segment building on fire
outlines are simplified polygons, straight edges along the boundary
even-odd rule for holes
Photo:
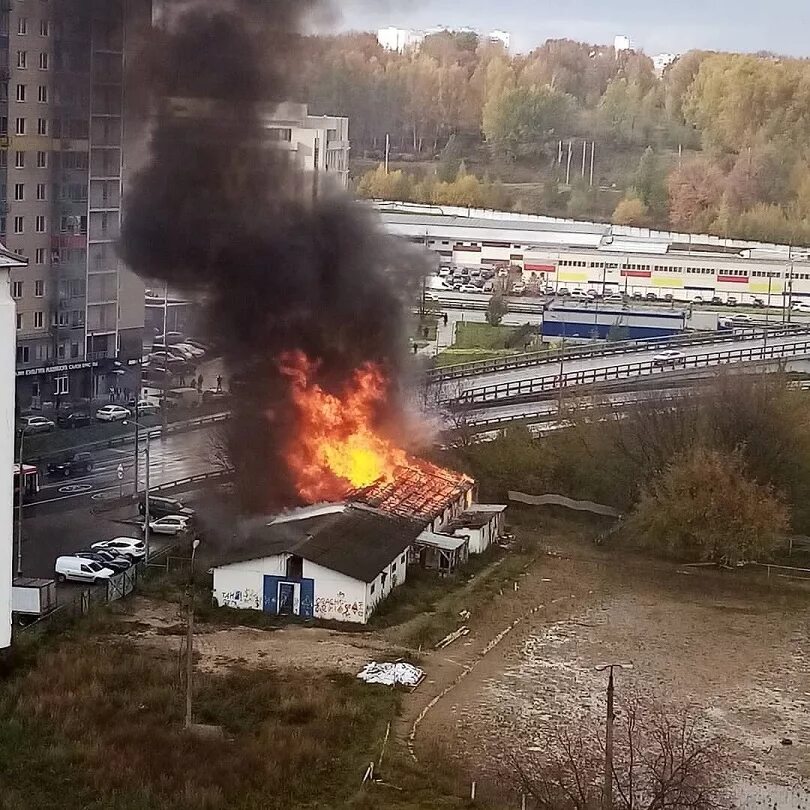
[[[475,481],[462,474],[421,463],[402,470],[393,482],[375,484],[352,493],[345,503],[325,504],[297,509],[254,525],[220,554],[213,568],[213,595],[217,605],[313,619],[366,623],[381,601],[406,581],[408,565],[418,564],[447,575],[464,563],[470,553],[482,553],[502,534],[505,506],[474,503]]]

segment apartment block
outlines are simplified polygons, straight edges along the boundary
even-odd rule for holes
[[[143,284],[122,266],[115,249],[120,231],[125,139],[124,71],[128,0],[0,0],[0,238],[10,250],[28,259],[28,268],[12,272],[12,291],[17,303],[17,396],[20,409],[102,395],[110,385],[137,387],[136,362],[140,358],[143,326]]]

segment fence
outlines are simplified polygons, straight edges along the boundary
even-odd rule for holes
[[[177,550],[177,545],[169,545],[151,555],[149,562],[141,561],[106,581],[105,586],[88,587],[83,589],[72,599],[62,602],[53,610],[22,626],[14,626],[15,633],[25,632],[33,628],[47,626],[53,628],[87,615],[94,606],[113,602],[125,597],[136,591],[139,583],[149,575],[149,569],[156,568],[168,571],[172,560],[176,564],[180,558],[173,556]]]
[[[473,361],[430,370],[427,375],[430,382],[441,382],[473,376],[547,364],[559,364],[561,360],[577,360],[637,353],[641,351],[655,351],[667,348],[699,345],[729,343],[763,336],[763,330],[744,329],[734,331],[712,332],[697,336],[691,335],[652,339],[644,341],[621,341],[608,346],[573,348],[563,351],[557,350],[525,353],[492,360]],[[810,335],[810,328],[780,327],[767,330],[768,338],[774,338]]]
[[[656,364],[653,360],[555,374],[468,389],[443,402],[453,402],[463,405],[511,401],[517,401],[521,398],[569,387],[619,379],[631,376],[635,377],[675,368],[695,368],[737,362],[785,358],[810,353],[810,339],[797,342],[769,345],[762,345],[741,349],[706,353],[678,358],[677,362],[666,365]]]

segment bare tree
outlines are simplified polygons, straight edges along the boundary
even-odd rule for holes
[[[725,806],[723,785],[724,759],[716,742],[704,735],[695,712],[687,708],[676,709],[656,704],[648,705],[633,697],[618,710],[613,761],[613,793],[610,806],[616,810],[717,810]],[[533,748],[530,753],[512,754],[511,761],[517,789],[532,797],[540,810],[596,810],[603,807],[604,739],[596,729],[570,724],[555,727],[549,733],[542,748]]]

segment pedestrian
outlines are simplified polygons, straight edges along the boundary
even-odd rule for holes
[[[444,312],[443,315],[443,321],[445,328],[448,324],[448,316],[447,312]]]
[[[185,374],[184,372],[180,374],[180,386],[182,387],[186,387],[186,381]]]
[[[129,398],[130,392],[127,386],[124,389],[124,397],[125,403],[129,401]]]
[[[222,383],[223,379],[221,375],[217,375],[216,380],[216,389],[217,393],[221,393],[222,391]]]
[[[429,337],[429,329],[428,327],[424,327],[423,332],[424,339],[427,340]]]
[[[114,387],[111,386],[109,389],[109,403],[113,403],[115,399],[115,391]]]
[[[197,379],[197,387],[199,392],[202,392],[202,390],[204,379],[202,373],[200,373]]]

